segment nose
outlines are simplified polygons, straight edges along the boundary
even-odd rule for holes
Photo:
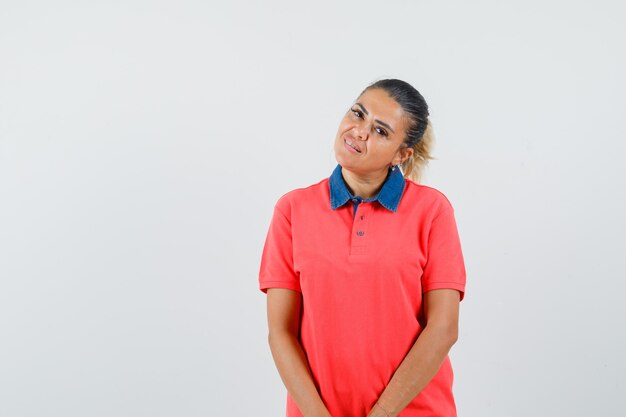
[[[368,139],[369,133],[369,124],[364,122],[365,123],[358,124],[355,128],[355,132],[354,130],[355,136],[356,138],[363,141]]]

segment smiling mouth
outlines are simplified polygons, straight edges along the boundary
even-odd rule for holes
[[[361,153],[361,150],[350,140],[346,138],[344,138],[344,142],[349,146],[356,150],[357,152]]]

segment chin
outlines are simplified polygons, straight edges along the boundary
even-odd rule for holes
[[[344,168],[352,170],[355,167],[350,163],[349,159],[345,158],[341,155],[336,153],[335,155],[335,159],[339,165],[340,165]]]

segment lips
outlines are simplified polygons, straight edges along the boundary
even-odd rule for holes
[[[361,151],[361,150],[357,144],[356,141],[346,136],[344,138],[344,142],[349,146],[356,150],[356,151],[360,153]]]

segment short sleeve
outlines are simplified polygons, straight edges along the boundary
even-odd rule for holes
[[[452,289],[460,290],[460,301],[464,298],[466,279],[466,273],[463,254],[454,214],[454,209],[450,206],[440,213],[432,222],[428,239],[428,256],[422,276],[422,291],[426,292],[430,290],[447,288]]]
[[[277,204],[274,209],[272,218],[266,238],[261,258],[259,276],[259,288],[262,292],[267,293],[267,289],[272,287],[292,289],[301,292],[299,275],[294,269],[292,236],[291,229],[291,223],[287,217],[282,213]]]

